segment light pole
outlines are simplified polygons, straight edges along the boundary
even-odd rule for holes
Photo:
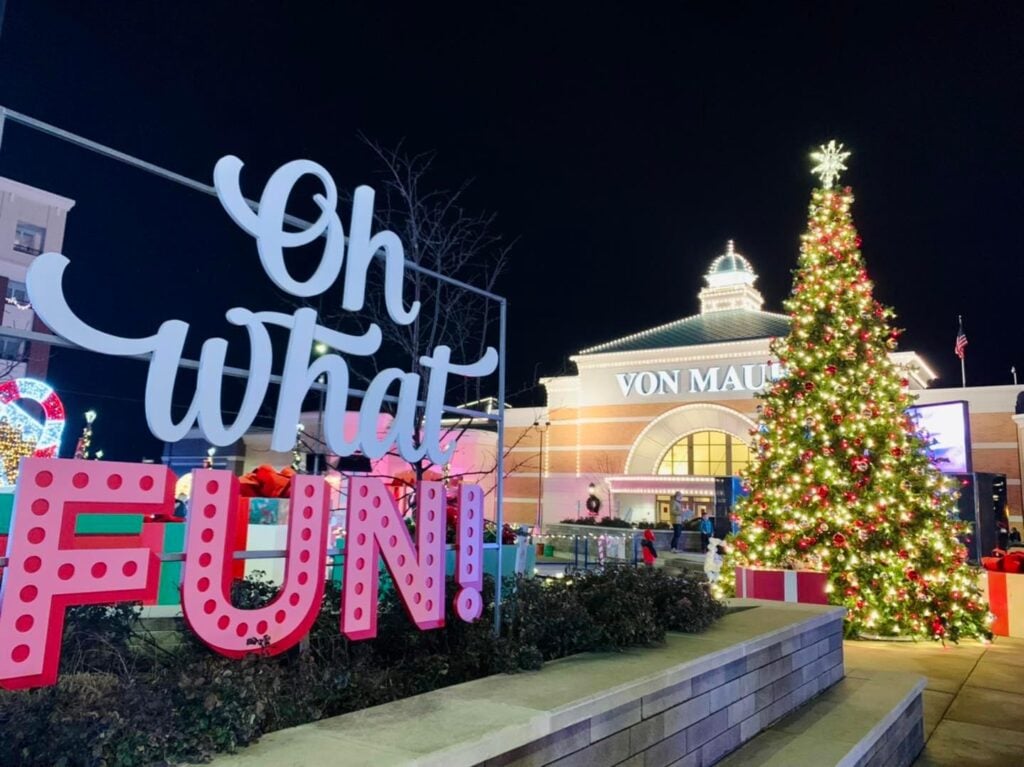
[[[326,443],[323,437],[323,417],[325,398],[325,392],[322,386],[319,390],[318,419],[317,422],[317,437],[319,444],[314,454],[313,465],[313,476],[319,475],[320,471],[320,455]],[[314,345],[314,352],[318,357],[328,352],[329,348],[325,343],[319,342]],[[326,378],[322,375],[317,377],[317,383],[324,384]]]
[[[544,455],[545,433],[550,425],[550,421],[542,421],[534,421],[534,427],[538,429],[540,436],[540,449],[538,467],[538,497],[536,527],[538,531],[542,531],[543,515],[543,477]]]
[[[92,425],[96,419],[97,413],[93,410],[89,410],[84,415],[86,424],[76,446],[74,457],[76,459],[87,459],[89,456],[89,452],[91,444],[92,430]]]

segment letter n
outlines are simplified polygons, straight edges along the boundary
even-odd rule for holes
[[[79,605],[156,600],[160,570],[158,553],[148,548],[76,549],[75,527],[79,513],[172,515],[174,476],[167,468],[151,465],[38,458],[23,459],[17,483],[7,554],[9,561],[0,591],[0,688],[17,689],[54,684],[57,679],[66,607]]]
[[[212,649],[226,656],[239,658],[251,653],[278,654],[297,644],[309,631],[319,612],[324,592],[326,547],[329,512],[329,498],[324,478],[296,475],[292,480],[284,578],[279,592],[271,602],[261,608],[245,609],[232,606],[230,598],[233,575],[232,561],[234,549],[236,508],[239,500],[238,481],[231,472],[222,470],[198,470],[194,472],[193,491],[186,532],[186,558],[182,581],[182,605],[185,618],[192,630]]]
[[[341,617],[341,632],[351,640],[371,639],[377,635],[377,617],[379,562],[381,557],[391,574],[397,592],[412,622],[422,630],[442,627],[444,623],[445,569],[445,496],[443,484],[438,482],[420,482],[417,488],[417,542],[415,546],[394,500],[380,479],[373,477],[351,478],[349,488]]]

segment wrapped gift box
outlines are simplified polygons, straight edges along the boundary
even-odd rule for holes
[[[988,601],[990,612],[996,617],[990,628],[995,635],[1024,638],[1024,574],[997,571],[983,570],[980,577],[982,589]]]
[[[828,597],[826,589],[828,582],[828,574],[820,571],[768,569],[736,567],[736,597],[813,604],[828,604]]]

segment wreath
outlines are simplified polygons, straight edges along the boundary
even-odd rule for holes
[[[586,507],[588,512],[595,515],[599,513],[601,508],[601,502],[599,498],[591,494],[586,501]]]

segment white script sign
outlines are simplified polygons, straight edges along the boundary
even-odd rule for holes
[[[211,445],[229,446],[249,430],[264,401],[272,374],[273,353],[269,329],[274,326],[289,331],[270,449],[283,452],[292,449],[304,397],[321,375],[327,382],[324,437],[330,450],[341,457],[360,452],[375,460],[395,447],[406,461],[414,462],[425,456],[439,465],[449,462],[455,449],[454,439],[441,444],[441,421],[448,376],[483,377],[496,370],[498,353],[489,347],[480,359],[466,364],[451,362],[451,348],[442,345],[418,360],[428,374],[421,437],[416,439],[416,410],[422,384],[420,375],[395,368],[382,369],[369,384],[360,407],[358,433],[347,436],[344,429],[350,377],[345,355],[368,358],[380,349],[383,331],[375,322],[358,336],[320,326],[317,311],[302,307],[291,314],[234,307],[226,312],[227,322],[247,330],[251,357],[243,402],[233,423],[225,424],[220,404],[228,340],[210,337],[202,344],[195,395],[185,416],[175,423],[171,409],[173,389],[190,325],[182,320],[165,320],[154,334],[139,338],[113,335],[87,325],[68,306],[61,283],[69,260],[60,253],[48,252],[37,257],[28,271],[27,288],[35,312],[52,331],[82,348],[112,356],[145,356],[150,359],[144,406],[152,435],[166,442],[179,441],[196,423]],[[240,188],[241,159],[228,155],[217,162],[213,179],[219,201],[233,221],[254,238],[263,269],[276,286],[295,297],[308,298],[324,294],[344,272],[343,310],[357,313],[365,305],[367,272],[378,250],[383,252],[385,306],[392,321],[401,326],[412,324],[421,311],[418,301],[406,307],[403,295],[405,262],[402,241],[392,230],[371,234],[375,192],[363,185],[354,192],[347,248],[343,226],[336,209],[338,196],[334,180],[323,166],[308,160],[289,161],[270,176],[255,212],[246,202]],[[323,190],[313,198],[321,213],[304,231],[285,229],[286,204],[298,181],[306,175],[316,178]],[[302,282],[292,277],[285,263],[286,250],[312,243],[323,236],[323,254],[314,275]],[[396,414],[385,436],[377,436],[378,416],[390,388],[398,386]],[[326,344],[332,351],[309,361],[314,344]]]
[[[678,394],[682,391],[692,394],[743,391],[755,392],[763,389],[768,382],[782,377],[784,372],[781,366],[775,363],[732,365],[724,368],[717,366],[702,369],[698,368],[631,372],[615,374],[623,397],[637,396],[646,397],[657,395]]]

